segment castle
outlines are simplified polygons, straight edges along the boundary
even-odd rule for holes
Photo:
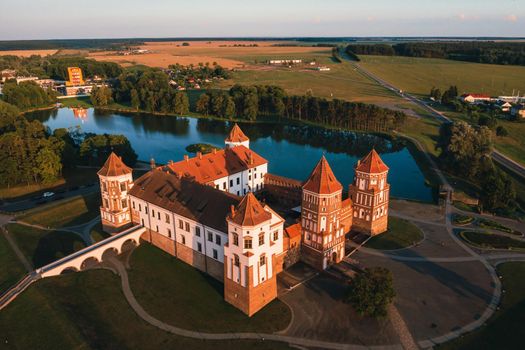
[[[320,160],[306,181],[298,188],[301,198],[301,220],[293,225],[285,225],[285,220],[268,205],[260,202],[255,195],[262,192],[268,179],[268,161],[249,148],[249,138],[235,124],[225,142],[225,148],[191,158],[185,156],[183,160],[156,167],[137,179],[133,179],[132,170],[113,152],[98,173],[101,189],[102,203],[100,208],[102,224],[105,231],[115,233],[133,225],[140,225],[147,229],[142,239],[223,282],[225,300],[250,316],[277,297],[276,274],[300,260],[322,271],[345,256],[345,237],[351,230],[370,235],[377,235],[387,230],[389,196],[388,169],[374,149],[356,164],[354,181],[349,187],[349,197],[343,200],[343,186],[338,181],[324,156]]]

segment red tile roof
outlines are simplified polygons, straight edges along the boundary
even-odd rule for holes
[[[272,216],[270,212],[266,211],[261,204],[254,195],[250,192],[244,197],[237,207],[233,209],[228,218],[233,222],[239,225],[246,226],[255,226],[260,224],[266,221],[271,220]]]
[[[301,224],[299,223],[295,223],[297,224],[294,224],[285,228],[285,233],[289,238],[293,238],[297,237],[301,235]]]
[[[133,188],[130,191],[130,195],[133,196],[177,214],[223,232],[227,232],[227,225],[226,218],[232,205],[237,205],[241,198],[226,192],[215,189],[213,187],[200,184],[188,178],[180,178],[174,174],[170,174],[158,168],[150,171],[135,181]]]
[[[200,154],[193,158],[189,158],[178,162],[167,165],[164,169],[176,174],[181,174],[185,176],[193,177],[195,181],[206,184],[229,175],[249,169],[268,163],[268,161],[247,147],[241,145],[232,148],[228,148],[209,153],[204,155]]]
[[[229,135],[226,139],[225,141],[230,142],[241,142],[249,140],[249,139],[243,132],[237,124],[235,123]]]
[[[464,94],[460,97],[466,98],[464,97],[472,96],[474,98],[490,98],[490,96],[483,94]]]
[[[336,192],[342,189],[342,185],[338,182],[326,159],[323,155],[322,157],[303,186],[303,189],[316,193],[321,194],[328,194]]]
[[[125,165],[121,158],[122,157],[117,156],[114,152],[112,152],[101,169],[97,173],[98,175],[105,176],[118,176],[128,174],[132,172],[131,168]]]
[[[368,173],[382,173],[389,170],[389,169],[386,165],[382,160],[377,152],[373,148],[370,153],[358,162],[355,169],[358,171]]]

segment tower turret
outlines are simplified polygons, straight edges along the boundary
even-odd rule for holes
[[[322,270],[326,269],[330,264],[340,262],[344,256],[344,227],[340,221],[342,201],[342,185],[338,182],[325,157],[323,156],[314,169],[302,189],[301,223],[302,239],[302,260],[310,265]]]
[[[368,155],[358,162],[355,168],[355,175],[353,184],[349,186],[349,193],[353,203],[353,223],[352,230],[359,231],[371,235],[376,235],[386,231],[388,224],[388,212],[389,194],[390,186],[387,182],[388,171],[389,169],[382,160],[374,148]]]
[[[235,123],[233,127],[230,132],[229,136],[225,139],[225,146],[231,148],[237,146],[242,145],[248,148],[249,148],[249,139],[243,132],[239,126]]]
[[[248,193],[236,207],[232,206],[231,213],[227,216],[228,230],[228,241],[224,249],[224,290],[225,300],[241,310],[249,316],[254,314],[267,304],[277,297],[277,291],[276,274],[281,270],[283,246],[283,226],[284,220],[267,206],[263,206],[252,193]]]
[[[100,209],[103,230],[109,233],[116,233],[131,225],[131,216],[130,212],[128,192],[133,185],[132,169],[125,165],[121,158],[112,152],[101,169],[97,173],[99,177],[102,201]]]

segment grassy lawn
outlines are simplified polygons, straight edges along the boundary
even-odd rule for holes
[[[40,349],[44,350],[67,349],[205,349],[211,350],[228,349],[289,349],[285,344],[268,342],[250,341],[200,341],[173,335],[149,325],[139,318],[128,305],[120,288],[120,279],[109,271],[93,270],[71,274],[41,280],[32,286],[0,313],[0,328],[2,332],[2,349]]]
[[[94,242],[98,242],[104,239],[109,237],[110,235],[102,230],[102,224],[100,223],[98,223],[91,229],[90,234],[90,235]]]
[[[368,248],[383,250],[391,250],[404,248],[412,245],[422,240],[424,236],[420,229],[409,221],[391,216],[388,223],[388,231],[382,234],[373,237],[364,245]]]
[[[525,321],[525,263],[521,262],[510,262],[498,266],[498,273],[502,278],[503,288],[506,292],[503,296],[500,308],[488,322],[486,326],[467,335],[438,347],[439,350],[460,350],[495,349],[517,349],[521,348],[523,342],[522,327]]]
[[[85,244],[79,236],[70,232],[42,230],[17,224],[9,224],[7,228],[11,235],[16,241],[20,249],[28,259],[32,262],[34,267],[40,267],[66,256],[85,247]]]
[[[85,96],[81,97],[69,98],[60,99],[59,102],[65,107],[86,108],[90,108],[93,106],[92,104],[89,96]]]
[[[453,223],[456,225],[467,225],[473,222],[474,220],[474,218],[470,216],[458,214],[453,214],[452,219]]]
[[[98,183],[98,178],[96,173],[99,169],[84,168],[82,169],[68,169],[64,170],[63,177],[52,183],[48,184],[38,184],[22,185],[9,188],[0,188],[0,199],[16,200],[20,200],[37,195],[41,195],[43,192],[50,191],[55,191],[62,190],[77,186],[85,185],[91,183]]]
[[[481,219],[479,220],[478,221],[478,226],[482,227],[483,228],[487,228],[496,230],[511,234],[520,235],[521,235],[521,233],[514,230],[495,221],[490,220],[486,219]]]
[[[374,74],[406,92],[418,95],[427,95],[433,86],[439,88],[443,91],[451,85],[457,85],[460,93],[466,92],[471,93],[484,93],[497,96],[502,95],[510,95],[513,90],[525,91],[525,82],[522,78],[525,74],[525,67],[518,66],[491,65],[440,59],[401,57],[371,56],[360,56],[362,66]]]
[[[490,233],[477,232],[469,231],[462,231],[459,235],[463,240],[472,245],[484,249],[497,249],[520,250],[525,250],[525,242],[516,240],[509,237],[499,235]]]
[[[134,251],[131,258],[130,283],[135,296],[144,309],[153,316],[165,322],[182,328],[206,332],[236,332],[247,331],[272,332],[283,329],[289,324],[291,317],[290,311],[286,305],[277,299],[250,318],[223,300],[223,284],[194,268],[148,244],[144,244]]]
[[[27,272],[22,264],[12,249],[2,232],[0,232],[0,294],[5,291],[13,285],[19,280],[23,277],[23,275]]]
[[[56,228],[79,225],[87,222],[93,219],[99,215],[100,199],[100,194],[97,192],[85,195],[73,197],[62,201],[49,203],[30,210],[24,214],[17,217],[17,219],[31,224],[40,225],[45,227]]]

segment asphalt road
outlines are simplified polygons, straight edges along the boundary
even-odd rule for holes
[[[43,199],[42,197],[35,197],[13,202],[5,201],[0,207],[0,211],[7,212],[18,212],[30,209],[43,204],[76,196],[88,194],[98,192],[100,189],[97,184],[90,184],[92,185],[81,186],[77,189],[62,192],[62,191],[55,192],[54,196],[47,199]]]
[[[435,109],[428,105],[423,101],[411,95],[404,93],[398,88],[378,77],[366,70],[358,64],[354,63],[355,68],[359,70],[360,73],[372,80],[373,80],[385,88],[394,92],[404,99],[421,107],[430,113],[435,118],[442,122],[451,122],[451,119]],[[522,178],[525,179],[525,166],[524,166],[509,158],[495,149],[491,155],[493,160]]]

